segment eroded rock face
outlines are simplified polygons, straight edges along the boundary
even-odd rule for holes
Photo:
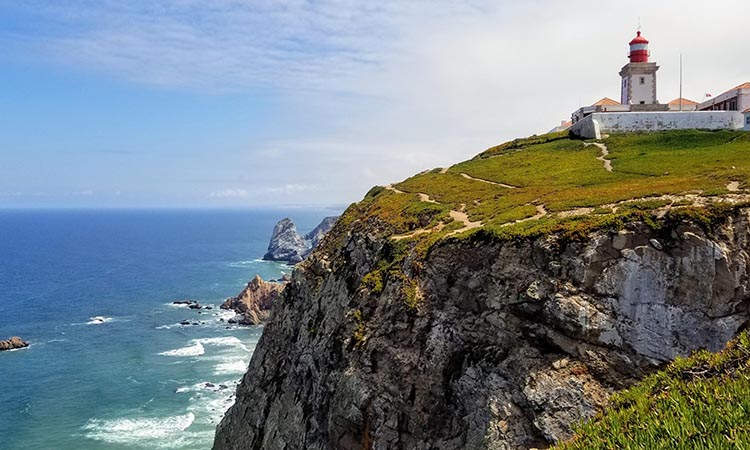
[[[244,325],[256,325],[267,322],[269,320],[274,303],[279,299],[287,281],[275,282],[266,282],[257,274],[248,284],[238,296],[229,298],[219,307],[222,309],[229,309],[233,310],[242,316],[237,322]]]
[[[280,261],[287,261],[293,263],[297,263],[301,261],[308,248],[307,244],[302,236],[298,233],[295,225],[292,220],[288,218],[284,218],[275,225],[271,239],[268,247],[268,251],[263,257],[264,260]]]
[[[593,416],[613,391],[627,387],[675,357],[703,347],[715,352],[748,323],[750,248],[748,210],[741,210],[710,234],[687,223],[659,234],[638,223],[619,233],[595,233],[583,242],[564,244],[556,236],[516,242],[449,241],[433,249],[424,261],[405,261],[398,276],[388,276],[380,293],[360,282],[390,252],[377,223],[333,228],[332,237],[339,243],[324,246],[298,267],[264,332],[233,405],[217,429],[214,450],[371,449],[523,449],[546,446],[571,436],[571,425]]]
[[[319,225],[318,225],[311,231],[304,236],[304,239],[309,242],[311,249],[314,249],[326,234],[332,229],[336,222],[339,216],[330,216],[323,219]]]
[[[29,344],[18,337],[14,336],[7,340],[0,341],[0,351],[18,349],[28,347]]]

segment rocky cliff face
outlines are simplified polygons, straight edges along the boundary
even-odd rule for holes
[[[573,423],[593,416],[613,391],[627,386],[671,359],[697,348],[718,349],[748,323],[750,260],[750,210],[738,209],[710,231],[688,222],[652,227],[635,222],[618,232],[598,231],[572,243],[555,236],[504,241],[482,237],[443,240],[423,258],[409,257],[387,271],[380,270],[393,255],[395,242],[386,238],[389,226],[373,218],[338,224],[322,247],[297,268],[276,307],[237,393],[237,399],[217,429],[214,450],[371,449],[519,449],[542,447],[569,437]]]
[[[254,279],[250,281],[238,296],[228,298],[219,308],[224,309],[233,310],[242,317],[237,322],[244,325],[257,325],[268,321],[270,317],[273,305],[277,302],[288,280],[283,280],[280,282],[269,282],[265,281],[257,274]]]

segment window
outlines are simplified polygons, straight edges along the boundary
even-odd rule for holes
[[[748,114],[746,118],[746,124],[749,125],[750,125],[750,114]]]
[[[641,85],[645,85],[645,77],[640,77],[639,80],[639,84]]]
[[[642,104],[645,104],[645,101],[641,101],[638,103]]]
[[[732,111],[736,111],[738,110],[737,99],[735,98],[729,101],[729,110]]]

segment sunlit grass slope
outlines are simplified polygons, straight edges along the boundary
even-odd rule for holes
[[[651,450],[710,449],[750,449],[750,336],[744,331],[724,351],[714,354],[704,351],[687,358],[679,358],[664,370],[646,379],[634,387],[613,396],[610,407],[591,422],[580,426],[574,439],[554,448],[557,450],[574,450],[647,449]]]
[[[696,209],[711,210],[716,204],[735,205],[746,201],[750,186],[750,133],[738,131],[716,131],[681,130],[672,132],[613,135],[601,141],[583,141],[569,138],[565,132],[516,140],[487,150],[474,158],[447,168],[424,172],[392,186],[373,188],[363,201],[352,207],[347,214],[359,217],[377,217],[390,224],[395,239],[433,243],[447,236],[465,237],[480,233],[509,238],[555,232],[581,234],[595,228],[658,215],[693,214]]]

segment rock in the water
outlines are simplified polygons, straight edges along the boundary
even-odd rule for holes
[[[323,219],[321,223],[303,237],[298,233],[295,225],[291,219],[285,218],[278,222],[274,228],[271,240],[268,247],[268,252],[263,256],[263,260],[284,261],[294,264],[298,263],[307,257],[322,239],[331,229],[337,220],[338,216],[331,216]]]
[[[239,319],[230,319],[229,323],[238,323],[244,325],[256,325],[268,321],[273,304],[278,300],[287,282],[280,283],[276,282],[266,282],[257,274],[254,279],[249,282],[245,289],[236,297],[229,298],[221,305],[221,309],[228,309],[233,310],[241,316]]]
[[[10,350],[28,347],[29,344],[18,337],[14,336],[7,340],[0,341],[0,351],[6,350]]]
[[[268,251],[263,257],[264,260],[283,261],[287,261],[291,263],[296,263],[302,261],[304,254],[308,251],[308,246],[303,237],[299,235],[295,225],[292,220],[288,218],[284,218],[275,225],[270,243],[269,242]]]
[[[309,242],[311,249],[316,247],[325,235],[332,229],[336,222],[339,216],[330,216],[323,219],[320,224],[311,231],[304,236],[304,239]]]

